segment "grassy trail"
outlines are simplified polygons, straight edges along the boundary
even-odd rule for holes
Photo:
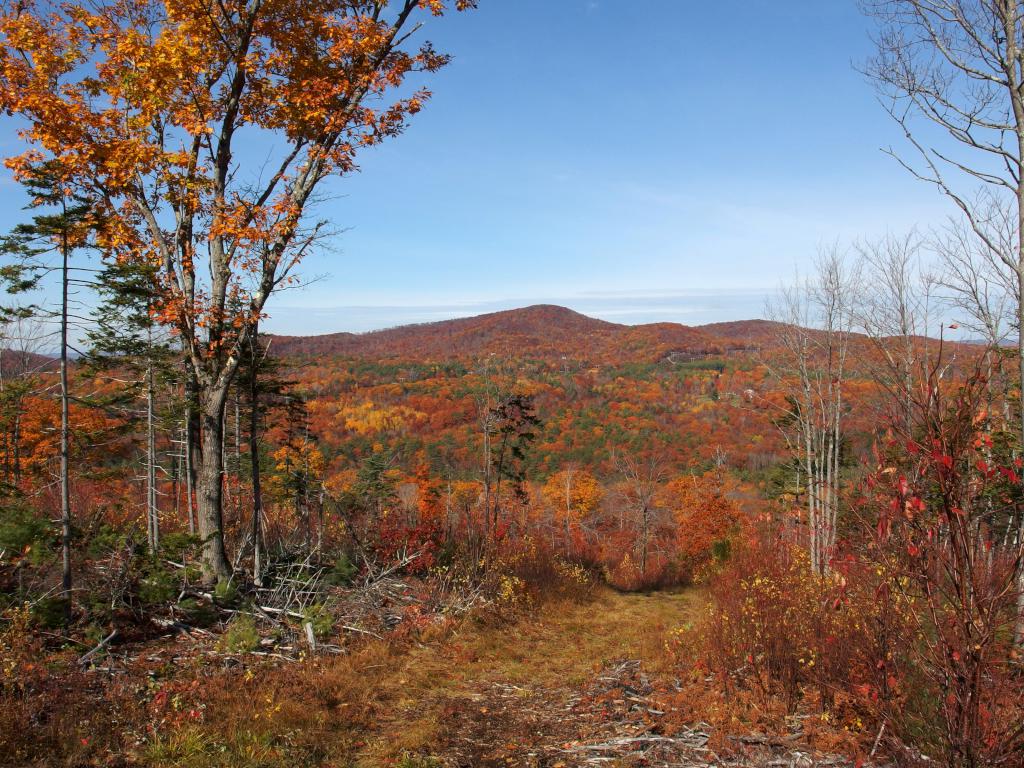
[[[381,718],[355,757],[356,766],[393,765],[405,756],[405,765],[550,765],[550,746],[579,737],[580,718],[571,711],[589,685],[605,671],[627,660],[636,660],[644,674],[664,671],[666,634],[693,619],[703,600],[697,591],[622,594],[603,588],[591,602],[580,604],[559,602],[544,607],[536,617],[504,627],[476,627],[470,624],[442,642],[423,645],[407,654],[399,667],[381,681],[380,693],[388,706],[377,710]],[[432,764],[430,756],[444,759]]]
[[[566,746],[601,742],[627,725],[645,731],[651,724],[626,696],[652,696],[651,678],[672,678],[665,646],[668,633],[693,620],[705,598],[697,591],[622,594],[603,587],[585,602],[558,600],[524,612],[518,620],[503,622],[468,618],[456,628],[426,629],[412,637],[366,641],[346,654],[251,670],[242,662],[215,673],[198,660],[193,676],[205,676],[204,684],[188,688],[193,698],[179,710],[202,709],[200,721],[187,720],[146,740],[142,763],[163,768],[483,768],[487,766],[570,766],[583,764]]]

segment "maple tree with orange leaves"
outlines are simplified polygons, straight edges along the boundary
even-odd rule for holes
[[[311,221],[308,213],[315,189],[328,177],[354,171],[357,151],[397,135],[430,95],[425,89],[389,100],[412,73],[435,72],[449,61],[428,43],[408,49],[419,15],[441,16],[452,6],[460,10],[474,6],[473,0],[312,0],[184,0],[107,0],[103,2],[54,4],[30,0],[3,6],[0,16],[0,109],[27,122],[21,134],[28,148],[5,163],[23,180],[45,161],[69,192],[94,200],[103,225],[96,238],[108,258],[158,265],[154,314],[178,332],[200,417],[201,443],[197,446],[199,531],[204,541],[204,571],[210,581],[230,574],[222,537],[224,404],[244,347],[274,290],[295,280],[295,268],[325,232],[325,222]],[[273,170],[262,176],[264,152],[255,166],[251,143],[267,144]]]

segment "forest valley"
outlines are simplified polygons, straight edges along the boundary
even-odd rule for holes
[[[384,747],[377,739],[396,695],[394,678],[363,689],[367,657],[388,677],[429,646],[458,668],[462,644],[503,642],[503,652],[527,665],[517,638],[582,610],[636,612],[614,595],[697,586],[628,627],[612,615],[590,630],[610,645],[647,631],[650,708],[642,732],[671,738],[698,725],[722,756],[794,750],[878,761],[975,752],[975,765],[1020,754],[1021,675],[1014,635],[1018,620],[1020,461],[1016,456],[1017,383],[1004,370],[1010,351],[975,345],[761,321],[704,326],[617,326],[550,305],[349,337],[260,338],[226,398],[224,535],[232,575],[204,579],[187,447],[187,402],[173,359],[154,376],[133,377],[127,360],[100,371],[86,358],[72,365],[72,409],[73,591],[62,594],[53,426],[59,419],[51,358],[4,350],[6,512],[0,530],[4,592],[2,745],[7,763],[193,765],[496,764],[506,741],[526,738],[499,718],[479,725],[494,748],[457,763],[458,736],[431,732]],[[618,744],[625,761],[656,758],[640,737]],[[825,278],[790,296],[816,314]],[[587,752],[557,744],[564,752],[535,764],[584,764]],[[571,633],[541,640],[550,664],[564,655]],[[608,684],[612,703],[640,683],[631,678]],[[437,669],[407,696],[432,695]],[[463,357],[433,350],[446,343],[472,351]],[[510,661],[498,655],[485,668],[489,674]]]
[[[879,765],[1014,768],[1024,765],[1024,214],[1024,6],[1008,0],[864,0],[881,33],[868,71],[916,154],[900,162],[957,206],[947,229],[824,248],[806,276],[783,288],[762,321],[621,326],[545,305],[440,323],[306,338],[266,333],[271,296],[296,285],[304,258],[329,250],[340,223],[315,217],[336,179],[356,171],[358,155],[401,134],[431,96],[424,83],[450,59],[418,37],[422,23],[445,24],[473,0],[123,0],[57,3],[0,1],[0,112],[17,122],[19,153],[4,160],[29,202],[24,221],[2,238],[0,351],[0,764],[15,766],[262,766]],[[912,113],[942,127],[967,155],[955,160],[916,141]]]

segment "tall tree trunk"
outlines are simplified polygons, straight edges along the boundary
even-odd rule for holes
[[[184,463],[181,456],[176,450],[171,456],[172,462],[172,468],[171,479],[172,483],[173,513],[174,519],[180,518],[180,491],[181,487],[180,483],[182,470]]]
[[[642,582],[646,579],[648,554],[649,534],[649,527],[650,517],[648,504],[645,503],[642,510],[642,541],[641,564],[641,578]]]
[[[236,517],[240,517],[241,509],[241,429],[240,402],[240,393],[236,386],[234,397],[234,459],[232,469],[232,475],[234,476],[237,488],[235,496],[235,504],[234,513]]]
[[[807,407],[801,425],[803,432],[805,472],[807,484],[807,496],[809,549],[811,557],[812,572],[818,573],[818,567],[816,555],[817,549],[817,502],[818,480],[814,460],[813,435],[813,426],[810,421],[809,409],[810,399],[806,399]]]
[[[61,410],[60,445],[60,490],[62,533],[62,597],[64,602],[65,624],[70,624],[72,616],[72,577],[71,554],[72,525],[69,479],[70,424],[68,371],[69,261],[70,248],[67,232],[63,231],[61,239],[62,263],[62,293],[60,327],[60,388]]]
[[[500,507],[500,492],[504,469],[504,460],[508,438],[507,434],[503,434],[502,441],[497,464],[495,468],[496,472],[496,478],[494,484],[494,490],[492,494],[492,502],[493,512],[491,524],[491,536],[496,538],[498,526]]]
[[[197,405],[197,385],[194,378],[194,373],[186,367],[184,393],[186,403],[185,420],[185,441],[184,452],[188,523],[189,533],[194,535],[197,529],[196,522],[197,513],[196,508],[196,498],[198,469],[201,464],[200,423]]]
[[[262,501],[259,444],[259,389],[254,355],[250,373],[249,386],[250,409],[248,445],[250,460],[250,471],[253,499],[252,521],[253,553],[253,579],[256,584],[261,584],[264,547],[262,525]],[[257,338],[254,330],[253,339]]]
[[[157,501],[156,474],[156,440],[155,417],[155,390],[153,362],[150,358],[147,362],[146,380],[147,388],[147,503],[148,537],[150,552],[155,553],[159,546],[159,513]],[[148,341],[152,344],[152,330]]]
[[[490,429],[489,400],[484,404],[485,412],[483,426],[483,476],[484,492],[483,527],[482,536],[485,541],[488,537],[492,489],[491,488],[491,473],[492,463],[490,437]]]
[[[1017,341],[1018,363],[1018,397],[1020,441],[1018,450],[1024,450],[1024,183],[1017,187],[1018,230],[1017,305],[1017,321],[1018,337]],[[1018,565],[1017,584],[1018,595],[1017,600],[1017,618],[1015,630],[1015,639],[1018,647],[1024,647],[1024,565]],[[1018,136],[1021,141],[1021,152],[1024,157],[1024,139]],[[1018,553],[1022,543],[1018,541]],[[1024,515],[1023,511],[1018,511],[1018,515]]]
[[[194,505],[196,481],[195,460],[197,454],[196,449],[195,433],[192,427],[193,420],[193,409],[188,407],[185,414],[183,455],[186,502],[186,510],[188,521],[188,530],[190,535],[194,535],[196,531]]]
[[[223,447],[224,427],[224,413],[227,393],[225,388],[212,391],[201,403],[201,462],[197,478],[198,514],[198,532],[203,542],[202,563],[205,579],[211,582],[231,576],[231,568],[225,553],[223,533],[223,505],[224,455]]]
[[[6,430],[3,435],[4,445],[4,486],[11,487],[11,454],[10,435]],[[3,349],[0,347],[0,396],[6,391],[5,384],[6,380],[3,374]]]
[[[571,519],[571,492],[572,468],[566,470],[565,479],[565,501],[566,505],[565,524],[566,546],[566,553],[571,556],[572,552]]]

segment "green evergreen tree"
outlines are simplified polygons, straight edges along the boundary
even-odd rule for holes
[[[118,408],[129,415],[129,424],[145,422],[145,456],[147,540],[151,552],[156,553],[160,540],[160,508],[158,495],[157,472],[159,467],[158,434],[161,422],[178,421],[168,417],[169,405],[161,405],[161,392],[179,384],[180,353],[171,342],[170,336],[154,315],[154,285],[157,269],[135,262],[127,263],[111,262],[100,272],[97,282],[97,292],[101,300],[94,314],[95,325],[87,334],[89,348],[87,363],[92,370],[109,373],[116,371],[123,387],[99,404]]]
[[[248,468],[252,494],[252,507],[249,533],[253,549],[253,578],[256,583],[261,582],[266,565],[266,547],[263,527],[262,464],[264,460],[262,446],[262,437],[265,430],[265,419],[268,412],[285,404],[289,398],[286,393],[292,382],[282,379],[279,360],[269,354],[269,347],[259,336],[255,328],[244,350],[234,384],[236,409],[236,441],[241,442],[242,429],[241,410],[245,411]],[[238,468],[241,473],[241,463],[239,459]]]
[[[81,279],[79,273],[90,269],[72,265],[72,256],[78,250],[88,245],[90,234],[101,224],[94,218],[89,200],[68,195],[50,166],[42,164],[23,183],[32,200],[28,210],[51,209],[53,213],[36,213],[30,222],[17,225],[3,241],[1,252],[10,260],[3,268],[0,277],[9,293],[20,294],[33,291],[49,275],[56,275],[60,284],[60,302],[58,310],[37,304],[17,305],[3,310],[4,317],[42,317],[57,323],[59,339],[59,385],[61,419],[59,440],[62,571],[61,598],[64,604],[65,624],[70,623],[72,612],[72,571],[71,562],[72,518],[69,465],[71,432],[70,415],[69,361],[71,316],[71,290],[73,286],[91,285],[90,281]]]

